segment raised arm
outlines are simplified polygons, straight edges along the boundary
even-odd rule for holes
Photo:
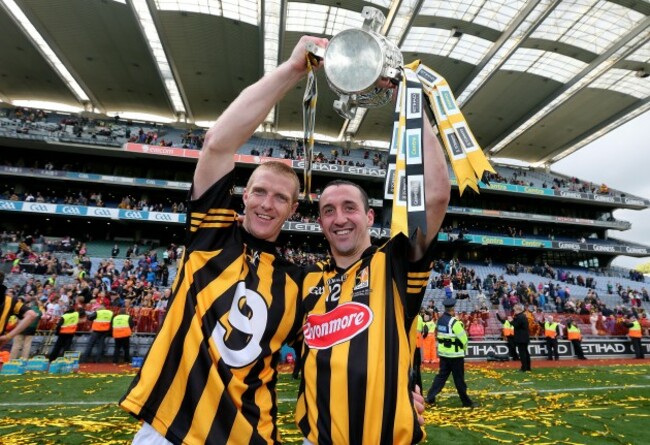
[[[411,250],[411,260],[416,261],[420,259],[430,244],[437,235],[445,216],[450,198],[451,185],[446,160],[440,143],[428,120],[425,116],[423,128],[423,147],[426,209],[427,229],[426,234],[419,233]]]
[[[263,121],[270,111],[305,75],[307,71],[305,52],[305,45],[311,41],[320,46],[327,46],[327,39],[308,36],[303,36],[297,44],[288,60],[283,63],[276,69],[242,91],[239,95],[220,116],[212,127],[208,130],[194,175],[194,184],[192,199],[198,198],[211,186],[234,168],[234,155],[241,146],[252,136],[255,130]]]

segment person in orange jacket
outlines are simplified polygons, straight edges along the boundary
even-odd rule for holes
[[[436,325],[435,321],[433,321],[431,312],[428,311],[424,313],[423,319],[424,321],[422,337],[422,343],[423,363],[434,363],[436,360],[436,338],[435,333]]]

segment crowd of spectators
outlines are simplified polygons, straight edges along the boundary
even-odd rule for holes
[[[611,191],[606,184],[597,185],[587,181],[582,181],[575,177],[570,178],[554,177],[548,184],[545,180],[541,185],[542,188],[549,188],[553,190],[566,190],[584,193],[588,193],[604,195],[610,195]],[[499,173],[485,172],[482,181],[488,183],[492,182],[497,183],[503,183],[528,187],[536,187],[535,183],[529,179],[526,170],[521,170],[520,172],[514,171],[510,177],[506,177]]]
[[[92,119],[81,115],[61,116],[56,123],[52,123],[52,118],[58,116],[42,110],[19,107],[1,110],[6,117],[22,124],[18,132],[29,133],[29,124],[37,122],[48,122],[53,124],[47,128],[52,132],[61,134],[70,133],[78,137],[86,136],[94,140],[99,136],[112,140],[122,138],[130,142],[150,145],[173,146],[200,150],[202,148],[206,130],[190,129],[180,135],[180,141],[174,140],[171,129],[161,124],[151,123],[146,126],[134,125],[133,121],[122,119],[118,116],[106,119]],[[386,154],[366,149],[363,155],[363,161],[342,158],[350,156],[350,148],[334,147],[328,156],[321,151],[314,156],[314,162],[364,167],[386,168]],[[613,194],[606,184],[599,185],[576,178],[554,177],[540,184],[542,188],[547,188],[605,195]],[[305,156],[301,141],[288,141],[279,143],[279,149],[268,147],[261,150],[253,149],[250,154],[300,160]],[[519,171],[513,171],[509,178],[498,172],[494,173],[486,172],[482,180],[487,183],[492,182],[534,187],[536,183],[530,179],[526,169]]]
[[[556,271],[547,264],[541,267],[541,275],[549,281],[541,280],[536,283],[523,281],[507,281],[503,275],[488,274],[482,281],[473,268],[464,266],[457,260],[446,261],[438,260],[434,265],[434,270],[430,282],[430,288],[443,289],[446,296],[453,296],[459,300],[469,299],[473,310],[469,311],[460,311],[457,315],[465,324],[472,339],[483,339],[487,333],[492,311],[501,311],[511,313],[515,304],[523,304],[530,319],[529,327],[531,336],[543,337],[543,325],[547,313],[556,313],[563,319],[576,319],[589,330],[585,334],[598,335],[626,335],[627,331],[625,320],[628,315],[638,317],[645,332],[650,335],[650,321],[641,302],[650,302],[650,297],[646,288],[635,290],[620,284],[611,287],[620,297],[618,304],[611,308],[599,297],[593,277],[574,276],[571,271],[560,270]],[[586,287],[586,296],[579,298],[572,294],[567,282]],[[438,312],[433,300],[429,300],[423,309],[436,320]],[[517,264],[507,266],[505,272],[513,276],[513,270],[533,270],[534,266],[527,268]]]
[[[84,243],[69,238],[74,245],[71,262],[60,258],[62,251],[36,253],[30,249],[29,237],[25,237],[16,251],[0,252],[0,261],[12,263],[11,273],[7,281],[14,284],[8,286],[8,294],[43,305],[43,316],[40,323],[40,329],[52,329],[60,316],[70,307],[92,311],[103,305],[117,311],[124,307],[132,315],[138,315],[140,332],[155,332],[164,313],[170,294],[170,273],[183,250],[180,246],[171,245],[162,250],[162,260],[158,260],[158,251],[144,250],[141,254],[139,245],[135,244],[126,251],[126,259],[109,258],[99,261],[95,270]],[[112,253],[119,254],[117,244]]]
[[[139,332],[155,332],[162,318],[170,295],[170,275],[182,253],[182,247],[174,245],[161,249],[162,259],[158,258],[159,252],[133,244],[122,257],[116,244],[110,257],[96,263],[95,270],[85,243],[68,236],[51,243],[38,235],[28,235],[4,231],[0,235],[3,241],[20,241],[18,250],[1,253],[2,261],[12,263],[12,274],[19,278],[9,288],[9,294],[36,301],[44,307],[41,327],[51,327],[68,306],[93,311],[101,304],[114,309],[125,308],[138,320]],[[556,279],[571,280],[571,273],[556,272],[553,278],[535,283],[522,280],[509,282],[503,275],[489,274],[482,279],[472,267],[467,267],[457,260],[446,261],[436,260],[429,287],[440,289],[460,300],[467,299],[473,309],[458,312],[459,319],[464,322],[472,339],[484,339],[488,333],[488,327],[495,311],[510,313],[515,304],[523,303],[531,320],[530,329],[533,336],[543,336],[542,324],[545,314],[551,312],[563,317],[575,317],[591,329],[585,334],[600,335],[625,335],[627,331],[624,321],[626,315],[633,314],[639,318],[646,333],[650,326],[642,302],[650,302],[650,298],[645,287],[640,291],[630,289],[618,284],[611,289],[620,296],[620,303],[611,308],[601,301],[595,288],[588,288],[584,299],[573,296],[568,286]],[[294,246],[289,242],[282,246],[280,253],[290,261],[303,265],[312,264],[325,258],[323,246]],[[432,299],[423,308],[435,321],[439,313]],[[37,242],[47,245],[46,252],[35,253],[30,247]],[[61,258],[61,253],[72,253],[71,261]]]
[[[153,203],[147,198],[143,196],[138,198],[131,195],[125,195],[120,198],[111,195],[107,197],[109,201],[105,201],[102,193],[97,191],[67,190],[61,198],[57,194],[54,190],[32,192],[32,191],[17,192],[14,188],[8,186],[0,195],[0,199],[15,201],[56,204],[102,207],[111,207],[131,210],[182,213],[186,213],[186,205],[184,201],[173,201],[167,197],[167,202],[157,202]]]

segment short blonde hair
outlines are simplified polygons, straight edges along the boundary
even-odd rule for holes
[[[268,170],[277,174],[285,176],[293,181],[295,186],[291,193],[292,201],[297,203],[300,189],[300,182],[297,175],[291,166],[280,161],[268,161],[256,167],[252,174],[251,174],[245,188],[250,189],[256,172],[260,169]]]

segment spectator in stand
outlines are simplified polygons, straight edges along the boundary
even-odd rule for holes
[[[602,334],[600,333],[598,328],[599,322],[600,322],[602,326],[602,318],[601,314],[599,314],[596,308],[592,307],[589,314],[589,318],[591,331],[591,335],[598,335]]]
[[[641,318],[639,321],[641,325],[642,331],[642,335],[650,336],[650,319],[648,319],[647,315],[645,312],[641,314]]]
[[[468,331],[470,339],[475,340],[484,340],[485,334],[485,327],[480,318],[476,317],[471,317]]]
[[[514,330],[514,341],[517,347],[518,354],[521,362],[520,372],[531,372],[531,360],[528,348],[530,341],[529,322],[524,310],[524,307],[520,302],[513,307],[514,315],[512,323]]]
[[[63,309],[59,301],[60,299],[59,295],[55,294],[50,296],[49,301],[46,305],[46,313],[49,318],[56,318],[60,317],[63,313]]]

